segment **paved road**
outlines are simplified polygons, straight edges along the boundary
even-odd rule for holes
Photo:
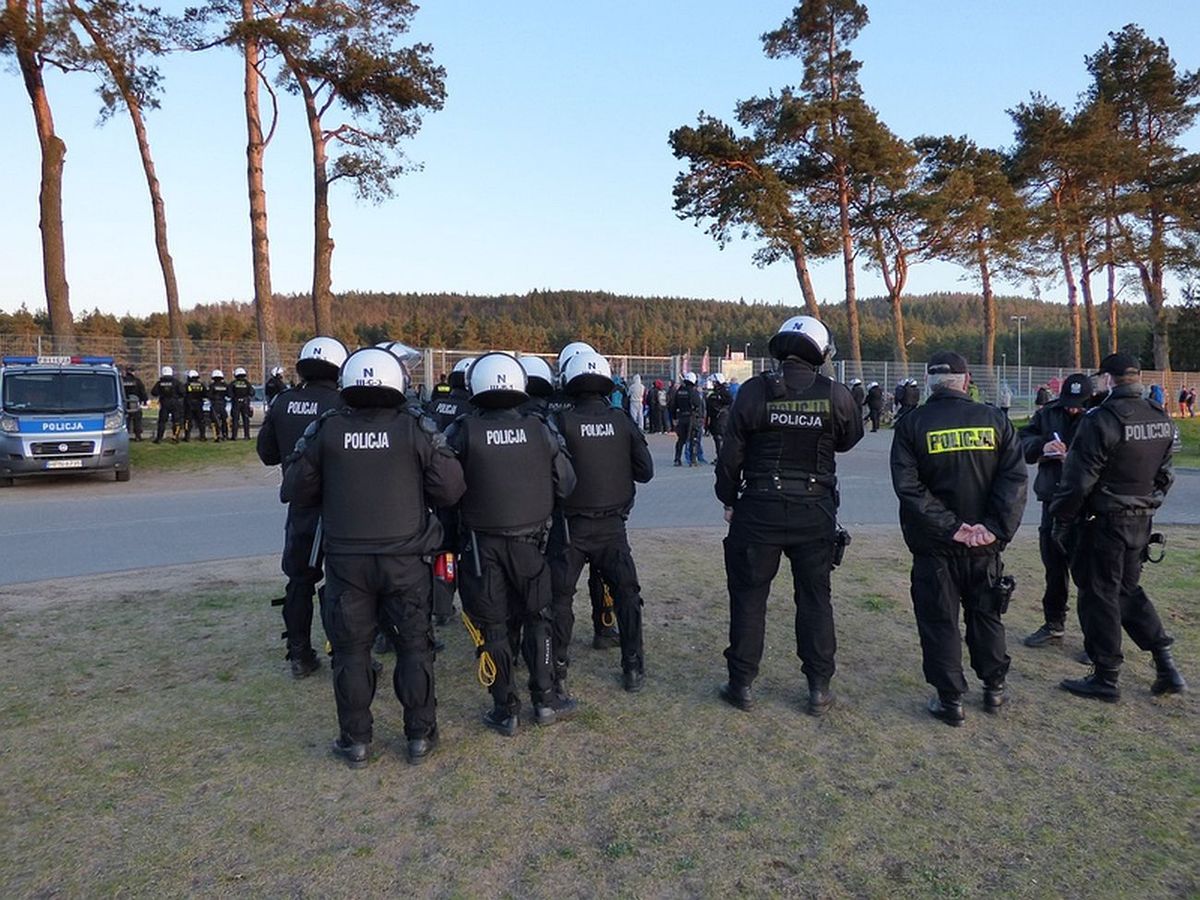
[[[226,560],[277,553],[281,547],[284,510],[278,500],[277,477],[264,469],[261,478],[254,477],[233,488],[217,483],[151,492],[135,480],[128,485],[62,478],[0,490],[0,585],[173,564]],[[640,490],[630,525],[637,528],[722,527],[721,509],[712,492],[712,468],[673,468],[673,437],[650,436],[658,476]],[[896,524],[897,503],[891,489],[887,463],[891,432],[867,434],[860,445],[839,460],[842,504],[840,518],[847,527]],[[1157,524],[1200,524],[1200,471],[1179,471],[1175,488],[1156,520]],[[1024,521],[1036,527],[1039,508],[1031,499]]]

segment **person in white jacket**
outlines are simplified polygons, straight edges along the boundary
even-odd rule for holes
[[[629,383],[629,412],[634,422],[639,428],[644,429],[644,405],[645,387],[639,374],[634,374]]]

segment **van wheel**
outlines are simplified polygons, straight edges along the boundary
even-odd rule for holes
[[[118,482],[129,482],[132,473],[128,470],[116,470],[115,475],[115,480]]]
[[[14,485],[14,481],[12,477],[0,477],[0,487],[10,487]]]

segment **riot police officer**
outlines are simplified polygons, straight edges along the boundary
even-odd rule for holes
[[[938,351],[927,362],[927,382],[932,394],[924,406],[911,409],[897,425],[891,451],[892,483],[900,502],[900,523],[905,541],[913,555],[911,593],[922,650],[924,677],[938,692],[926,706],[931,715],[950,725],[961,725],[965,718],[961,698],[967,687],[962,668],[962,641],[958,627],[960,603],[966,623],[966,637],[972,667],[984,685],[984,709],[995,714],[1006,701],[1006,675],[1010,664],[1002,619],[1014,582],[1004,576],[1001,552],[1018,530],[1026,498],[1026,470],[1019,442],[1007,417],[995,407],[971,401],[967,392],[969,377],[966,359],[953,351]]]
[[[322,620],[332,647],[333,683],[340,730],[332,751],[355,769],[367,765],[373,722],[370,710],[377,678],[369,650],[379,627],[392,639],[397,658],[393,687],[403,709],[408,762],[419,763],[432,751],[437,740],[433,642],[430,624],[431,571],[425,556],[441,543],[441,526],[428,507],[456,503],[464,489],[461,470],[432,421],[404,402],[408,377],[401,362],[386,350],[366,347],[348,357],[341,372],[343,408],[327,413],[308,426],[284,476],[282,498],[294,505],[318,507],[321,513],[326,575],[321,604]],[[278,396],[273,408],[289,403],[289,393]]]
[[[342,405],[337,386],[338,373],[348,354],[342,342],[330,337],[318,336],[304,343],[295,368],[303,381],[299,387],[282,392],[268,410],[257,437],[256,450],[261,461],[269,467],[283,463],[285,477],[288,457],[309,425],[325,413]],[[288,660],[293,678],[305,678],[320,667],[311,642],[313,598],[321,574],[319,563],[314,567],[313,543],[320,511],[314,506],[293,503],[288,506],[281,569],[288,579],[282,606]]]
[[[137,376],[134,366],[125,366],[122,382],[126,403],[126,423],[127,429],[135,441],[141,441],[143,437],[143,420],[142,405],[148,402],[149,398],[143,383]]]
[[[676,392],[672,405],[677,439],[674,454],[674,466],[682,466],[681,456],[685,450],[689,466],[698,466],[702,461],[701,436],[705,410],[705,402],[697,387],[697,377],[694,372],[683,372],[681,385]]]
[[[466,387],[466,374],[475,358],[467,357],[457,363],[448,377],[449,389],[443,392],[435,390],[426,404],[425,411],[437,424],[439,431],[443,432],[461,415],[470,411],[469,394]]]
[[[269,377],[264,386],[264,396],[267,407],[274,401],[275,397],[290,386],[284,379],[283,374],[283,368],[280,366],[274,366]]]
[[[558,376],[555,383],[555,389],[549,398],[545,408],[547,413],[557,413],[569,409],[573,406],[573,398],[568,395],[564,388],[563,377],[566,365],[570,358],[577,354],[584,352],[596,352],[590,343],[582,341],[573,341],[568,343],[561,349],[557,358],[556,369]]]
[[[548,363],[540,357],[535,355],[521,354],[518,359],[526,375],[526,391],[530,399],[521,406],[521,412],[540,415],[544,417],[550,414],[549,403],[555,392],[556,379]]]
[[[207,399],[207,388],[200,380],[199,372],[193,368],[187,371],[187,380],[184,386],[184,408],[183,441],[188,443],[193,426],[197,429],[200,441],[206,441],[205,426],[205,413],[204,406]]]
[[[252,403],[254,396],[254,388],[247,377],[247,370],[240,366],[234,369],[234,378],[229,387],[229,394],[231,402],[232,426],[231,440],[238,440],[239,425],[243,428],[245,440],[250,440],[250,420],[253,414]]]
[[[849,451],[863,436],[862,420],[846,387],[819,373],[819,367],[834,354],[833,338],[822,322],[806,315],[787,319],[767,345],[772,356],[781,362],[778,369],[747,380],[737,393],[716,468],[716,494],[725,507],[725,519],[731,525],[723,546],[730,601],[730,644],[725,652],[730,680],[720,689],[723,700],[745,711],[753,706],[752,688],[763,652],[767,597],[783,553],[791,563],[796,611],[797,650],[809,688],[808,713],[821,716],[834,701],[829,682],[835,670],[836,641],[830,595],[830,577],[840,532],[836,522],[838,500],[834,453]]]
[[[635,500],[635,483],[647,483],[653,476],[653,463],[644,436],[625,411],[611,406],[606,399],[613,387],[609,362],[592,350],[572,356],[566,363],[563,375],[565,391],[576,400],[572,408],[556,414],[555,421],[574,465],[577,481],[575,488],[561,503],[566,527],[557,529],[550,556],[553,587],[555,685],[558,695],[564,696],[574,618],[572,606],[577,584],[585,562],[590,563],[613,593],[619,633],[623,687],[632,693],[641,690],[644,679],[641,598],[636,569],[624,527]]]
[[[172,366],[162,366],[160,377],[151,390],[151,395],[159,400],[159,410],[155,437],[152,443],[161,443],[169,419],[172,432],[172,443],[178,443],[183,417],[183,406],[184,386],[174,375]]]
[[[865,391],[862,380],[858,378],[853,378],[849,383],[849,388],[853,399],[860,410],[865,402]]]
[[[878,432],[885,400],[883,390],[878,382],[871,382],[867,389],[865,401],[867,408],[867,416],[871,423],[871,432]]]
[[[1043,507],[1038,531],[1040,555],[1044,570],[1045,586],[1042,601],[1044,624],[1023,639],[1023,643],[1032,648],[1051,643],[1060,643],[1064,634],[1070,587],[1069,559],[1052,537],[1053,518],[1050,514],[1049,505],[1061,478],[1063,463],[1084,410],[1084,404],[1092,394],[1090,378],[1082,373],[1074,373],[1062,382],[1059,398],[1039,406],[1028,424],[1018,431],[1026,462],[1038,467],[1033,491]]]
[[[1079,589],[1079,612],[1086,652],[1095,666],[1088,677],[1061,681],[1061,687],[1074,694],[1113,702],[1119,699],[1119,671],[1123,661],[1121,630],[1125,629],[1138,647],[1153,654],[1157,676],[1150,689],[1155,694],[1183,692],[1187,685],[1175,665],[1171,649],[1174,640],[1166,631],[1153,603],[1139,584],[1142,564],[1147,557],[1154,511],[1160,506],[1172,484],[1171,457],[1176,434],[1172,421],[1160,404],[1143,398],[1139,362],[1128,354],[1115,353],[1103,359],[1098,375],[1106,399],[1086,413],[1077,429],[1049,510],[1061,525],[1056,529],[1061,542],[1063,526],[1070,523],[1071,573]]]
[[[728,419],[732,398],[724,373],[715,373],[712,377],[712,388],[706,402],[707,428],[714,441],[715,453],[719,456]],[[712,464],[716,465],[715,457]]]
[[[459,418],[446,433],[447,441],[462,462],[467,489],[459,505],[462,527],[459,578],[465,617],[477,641],[481,681],[490,686],[494,707],[483,715],[484,725],[508,737],[516,734],[520,703],[513,682],[512,652],[509,642],[509,621],[519,620],[536,723],[547,726],[576,712],[576,701],[555,696],[552,679],[551,580],[543,549],[556,498],[561,501],[575,488],[575,473],[557,438],[540,418],[522,414],[517,408],[527,400],[525,373],[517,359],[505,353],[492,352],[478,358],[468,372],[472,404],[479,412]]]
[[[218,442],[229,438],[229,385],[225,382],[223,370],[215,369],[211,374],[211,381],[208,389],[210,404],[210,415],[215,437]]]

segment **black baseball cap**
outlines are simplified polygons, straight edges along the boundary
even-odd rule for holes
[[[1082,408],[1084,403],[1093,394],[1093,387],[1089,376],[1082,373],[1075,373],[1068,376],[1063,382],[1060,390],[1059,399],[1063,401],[1068,405]]]
[[[954,351],[943,350],[934,353],[930,358],[927,365],[927,374],[965,374],[969,371],[965,357]]]
[[[1121,376],[1141,373],[1140,363],[1134,356],[1124,353],[1113,353],[1103,359],[1098,370],[1095,374],[1109,374],[1115,376]]]

